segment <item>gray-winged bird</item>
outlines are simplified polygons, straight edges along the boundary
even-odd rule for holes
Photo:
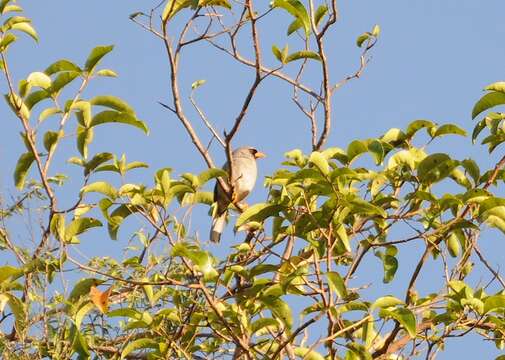
[[[265,157],[265,154],[252,147],[241,147],[232,152],[232,160],[233,166],[232,177],[233,191],[232,198],[235,203],[243,200],[254,188],[257,177],[257,169],[256,160]],[[214,190],[214,200],[217,204],[217,208],[212,223],[210,238],[212,242],[219,242],[223,230],[226,223],[227,211],[230,201],[225,192],[217,180]],[[228,170],[230,164],[226,163],[223,168]]]

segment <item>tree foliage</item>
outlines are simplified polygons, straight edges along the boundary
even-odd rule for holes
[[[5,99],[19,123],[25,148],[12,172],[17,194],[13,202],[1,201],[0,250],[7,263],[0,267],[0,352],[5,359],[49,358],[54,359],[193,359],[216,358],[251,359],[408,359],[423,354],[431,360],[450,338],[457,342],[467,334],[478,334],[503,349],[505,328],[505,282],[478,247],[481,230],[505,233],[505,199],[499,196],[503,186],[505,157],[488,169],[471,159],[455,159],[451,154],[431,152],[432,144],[447,136],[468,136],[465,130],[452,123],[440,125],[428,120],[414,120],[403,129],[391,129],[376,138],[354,140],[344,149],[326,145],[332,119],[331,100],[333,93],[365,70],[369,53],[381,33],[378,25],[358,37],[357,44],[363,50],[357,72],[333,84],[325,48],[326,35],[337,19],[337,5],[291,0],[276,0],[265,8],[248,0],[241,5],[224,0],[170,0],[162,5],[159,24],[155,12],[131,14],[131,20],[160,39],[166,49],[171,75],[171,105],[162,104],[179,119],[208,167],[200,173],[174,176],[170,168],[146,170],[147,164],[108,152],[94,153],[92,143],[102,124],[125,125],[147,134],[148,126],[125,100],[105,93],[87,97],[87,85],[97,77],[116,77],[115,71],[101,68],[101,60],[113,50],[113,46],[96,46],[82,64],[62,59],[16,82],[9,68],[9,48],[15,45],[21,32],[37,41],[37,32],[16,1],[0,1],[3,25],[0,43],[0,67],[6,80]],[[250,103],[265,78],[274,77],[293,86],[293,102],[309,120],[311,152],[295,149],[285,153],[285,162],[265,180],[266,201],[248,206],[233,204],[240,215],[232,222],[237,237],[225,239],[228,253],[219,259],[209,249],[207,239],[189,225],[179,209],[212,208],[213,198],[208,185],[215,180],[226,184],[226,172],[217,168],[186,112],[177,76],[183,48],[200,42],[213,46],[250,69],[256,75],[232,127],[222,138],[197,104],[192,94],[206,81],[200,80],[188,86],[192,105],[229,158],[233,139],[247,115]],[[496,106],[505,104],[505,82],[490,84],[471,112],[477,122],[471,135],[474,142],[481,137],[491,154],[505,141],[504,114],[494,111]],[[258,31],[264,16],[275,16],[282,11],[292,17],[286,35],[299,34],[301,47],[295,50],[271,44],[272,54],[264,54]],[[74,152],[67,161],[82,169],[81,184],[71,207],[61,207],[60,190],[69,185],[54,160],[64,138],[74,141]],[[118,240],[127,248],[126,257],[99,255],[83,262],[78,255],[81,239],[93,232]],[[421,251],[418,261],[406,268],[406,280],[397,294],[385,293],[381,282],[369,284],[368,268],[379,265],[384,271],[375,279],[389,284],[397,279],[399,266],[409,251]],[[36,206],[42,226],[31,234],[36,242],[33,248],[23,245],[15,218],[26,218]],[[430,265],[442,279],[433,293],[418,291],[416,285]],[[255,58],[249,60],[237,50],[237,33],[249,33]],[[314,62],[320,71],[318,91],[303,82],[304,70]],[[152,172],[152,183],[129,183],[130,170]],[[127,217],[135,217],[141,224],[137,231],[122,227]],[[263,59],[268,56],[278,61],[275,68],[267,68]],[[41,125],[50,117],[57,118],[46,131]],[[488,284],[473,280],[473,273],[490,280]],[[68,85],[76,83],[78,90],[69,95]],[[226,37],[229,47],[218,41]]]

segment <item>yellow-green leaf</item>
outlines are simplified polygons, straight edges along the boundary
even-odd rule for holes
[[[12,24],[11,29],[20,31],[28,35],[33,38],[37,43],[39,39],[37,33],[33,27],[29,22],[22,22],[20,23]]]
[[[110,110],[106,110],[99,113],[94,116],[93,117],[90,124],[90,128],[101,124],[110,123],[121,123],[131,125],[142,130],[144,133],[148,134],[149,130],[146,124],[142,121],[138,119],[133,115],[131,113],[114,111]]]
[[[107,196],[112,199],[118,198],[117,197],[117,191],[112,185],[108,183],[103,181],[99,181],[88,185],[84,187],[81,189],[81,193],[83,194],[91,192],[96,192],[101,193]]]
[[[493,91],[481,97],[475,105],[472,111],[472,119],[475,119],[478,115],[487,110],[496,106],[505,104],[505,93],[496,91]]]
[[[310,155],[309,162],[315,165],[323,175],[327,176],[328,175],[330,170],[328,162],[324,156],[319,152],[315,151]]]
[[[494,295],[487,297],[484,301],[484,313],[487,313],[493,311],[497,309],[504,309],[505,307],[505,295]]]
[[[127,357],[130,353],[136,350],[149,348],[153,349],[157,349],[158,347],[158,341],[155,340],[151,338],[141,338],[128,343],[124,348],[121,353],[121,359],[123,359]]]
[[[30,152],[25,152],[27,153],[22,154],[18,160],[14,173],[14,182],[16,187],[21,190],[23,189],[28,171],[35,159],[34,155]]]
[[[100,46],[96,47],[92,50],[85,63],[85,70],[88,72],[92,72],[96,66],[101,60],[105,55],[112,51],[114,47],[113,45],[108,45],[110,46]]]
[[[40,87],[44,89],[48,89],[51,86],[52,82],[50,77],[44,73],[42,72],[33,72],[26,78],[27,82],[31,84],[33,86]]]

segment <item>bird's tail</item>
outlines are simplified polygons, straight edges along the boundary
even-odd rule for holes
[[[210,235],[210,240],[215,243],[219,243],[221,235],[224,229],[226,222],[226,218],[227,214],[226,211],[219,215],[217,217],[213,218],[211,230]]]

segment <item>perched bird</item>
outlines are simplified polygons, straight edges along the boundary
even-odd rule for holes
[[[232,201],[235,203],[240,201],[247,197],[254,187],[257,176],[257,170],[256,159],[265,157],[265,154],[252,147],[241,147],[232,152],[232,157],[233,169],[232,174],[233,194],[231,194]],[[214,190],[214,200],[217,204],[217,209],[213,218],[210,236],[210,241],[218,243],[222,234],[226,222],[227,212],[230,200],[217,180]],[[227,162],[223,168],[228,172],[229,166]]]

